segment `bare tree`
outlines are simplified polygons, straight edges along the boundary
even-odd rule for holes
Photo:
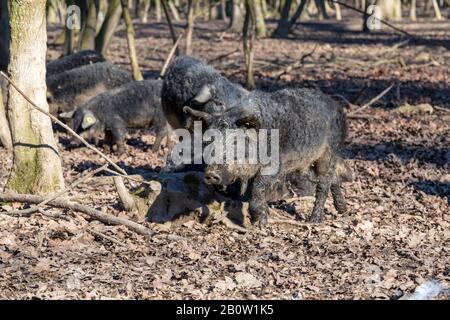
[[[135,45],[135,35],[133,23],[131,17],[128,6],[130,0],[121,0],[123,16],[125,21],[127,32],[127,41],[129,50],[130,60],[134,78],[137,82],[143,80],[142,74],[140,70],[137,55]]]
[[[6,188],[21,193],[33,193],[42,194],[51,193],[63,188],[64,184],[61,161],[53,134],[51,121],[47,116],[33,109],[29,103],[10,85],[8,99],[8,116],[11,127],[11,133],[13,144],[13,167]],[[11,56],[8,67],[8,71],[12,80],[34,101],[48,112],[48,106],[46,98],[46,48],[47,41],[45,5],[46,0],[10,0],[10,52]]]
[[[256,19],[255,23],[256,27],[256,36],[260,38],[265,37],[267,32],[266,29],[265,18],[264,16],[262,2],[265,2],[265,0],[256,0],[252,1],[253,10],[255,14],[255,19]]]
[[[309,0],[301,0],[294,14],[290,20],[289,17],[290,7],[293,0],[286,0],[285,5],[283,9],[282,14],[277,27],[274,32],[274,36],[279,38],[283,38],[287,37],[290,31],[300,17],[308,1]],[[290,5],[288,2],[290,1]]]
[[[231,18],[230,21],[230,29],[237,32],[241,32],[243,27],[243,22],[244,18],[242,4],[242,0],[232,0]]]
[[[186,54],[189,55],[192,53],[192,41],[194,25],[195,15],[195,7],[197,3],[198,0],[189,0],[188,3],[187,21],[186,42]]]
[[[83,26],[81,31],[80,42],[79,46],[80,50],[91,50],[95,49],[95,40],[96,34],[97,20],[99,5],[98,0],[88,0],[87,7],[87,13],[85,21],[83,21]]]
[[[252,0],[245,0],[245,15],[243,29],[243,47],[245,59],[246,69],[246,87],[249,89],[253,89],[256,87],[254,78],[253,69],[253,59],[254,57],[253,48],[256,31],[255,28],[255,15],[254,8],[252,5]]]
[[[111,40],[120,21],[122,10],[120,0],[110,0],[103,24],[96,38],[95,49],[103,54],[106,54],[107,49]]]

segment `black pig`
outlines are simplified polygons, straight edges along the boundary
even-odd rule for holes
[[[102,54],[96,51],[92,50],[86,50],[71,54],[49,62],[46,64],[47,77],[61,73],[70,70],[83,66],[106,61]]]
[[[99,135],[105,132],[105,139],[111,146],[114,151],[117,146],[117,151],[122,154],[125,150],[124,143],[127,128],[135,128],[139,129],[154,128],[156,135],[156,140],[152,149],[156,153],[159,149],[163,138],[167,136],[167,144],[170,144],[170,128],[166,121],[161,107],[160,94],[162,84],[162,80],[146,80],[132,82],[120,87],[105,92],[98,95],[82,105],[73,112],[64,113],[60,115],[63,118],[72,118],[75,131],[87,139],[93,139],[97,144],[99,140]]]
[[[84,66],[63,72],[47,78],[47,97],[50,113],[56,115],[61,112],[66,112],[74,110],[78,106],[87,101],[91,98],[102,92],[125,84],[134,80],[131,73],[123,69],[108,62],[103,62]]]
[[[200,109],[209,113],[222,111],[246,95],[247,91],[239,85],[232,83],[226,78],[220,75],[216,70],[197,59],[189,56],[181,56],[174,60],[168,69],[164,79],[161,96],[163,109],[169,123],[174,128],[183,128],[192,129],[192,116],[183,112],[183,106],[189,106],[195,109]]]
[[[234,164],[218,164],[208,165],[205,171],[205,183],[220,185],[228,185],[239,179],[249,180],[249,208],[253,221],[263,225],[267,224],[268,204],[268,195],[284,181],[288,175],[304,175],[312,169],[316,177],[316,199],[313,211],[309,219],[312,223],[321,221],[325,201],[331,188],[335,206],[340,214],[346,211],[345,201],[340,189],[340,179],[337,179],[336,166],[340,160],[341,152],[347,132],[346,117],[342,106],[318,90],[302,89],[285,89],[269,93],[258,91],[248,92],[225,111],[214,114],[185,107],[184,110],[193,116],[204,121],[208,128],[218,129],[224,134],[227,129],[248,128],[257,130],[264,129],[279,129],[279,169],[275,175],[261,175],[264,165]]]

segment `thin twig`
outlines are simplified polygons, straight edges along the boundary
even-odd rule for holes
[[[374,16],[371,16],[382,23],[387,26],[407,36],[412,37],[416,37],[408,32],[397,27],[384,20]],[[330,0],[330,1],[341,5],[347,8],[360,13],[364,15],[366,14],[365,12],[361,10],[347,4],[340,1],[334,0]]]
[[[160,78],[163,78],[167,70],[169,64],[178,47],[181,40],[184,34],[183,32],[182,34],[180,34],[169,53],[169,54],[165,61],[160,73]]]
[[[368,102],[356,110],[348,114],[348,116],[353,116],[357,113],[369,107],[374,103],[380,99],[386,94],[394,87],[395,83],[392,83],[391,85],[384,90],[379,94],[373,98]]]

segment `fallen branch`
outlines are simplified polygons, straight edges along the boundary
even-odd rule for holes
[[[108,165],[105,165],[83,176],[77,180],[68,187],[63,190],[48,197],[43,201],[38,204],[27,209],[7,212],[7,214],[12,215],[22,215],[20,216],[30,215],[35,212],[40,211],[41,208],[46,205],[50,202],[60,197],[66,193],[73,189],[80,184],[86,182],[98,173],[102,172],[106,169]]]
[[[146,236],[151,236],[151,230],[137,223],[124,218],[114,216],[89,207],[84,205],[59,199],[56,199],[49,202],[47,205],[53,207],[63,209],[67,209],[85,214],[96,220],[100,221],[106,224],[115,225],[122,225],[139,234]],[[0,193],[0,202],[13,202],[33,204],[38,204],[46,200],[46,198],[41,196],[25,194]]]
[[[357,113],[369,107],[374,103],[380,99],[386,94],[393,88],[395,84],[393,82],[391,85],[384,90],[379,94],[373,98],[368,102],[356,110],[348,114],[349,117],[351,117],[355,115]]]
[[[272,72],[271,76],[277,78],[298,68],[303,64],[305,59],[310,56],[313,55],[316,50],[318,46],[319,45],[315,45],[312,51],[303,55],[299,60],[292,64],[278,71]]]

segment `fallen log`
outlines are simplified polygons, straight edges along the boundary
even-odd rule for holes
[[[93,218],[106,224],[115,225],[123,225],[135,232],[142,235],[147,236],[151,236],[151,230],[142,225],[132,221],[96,210],[88,206],[60,199],[55,199],[47,203],[48,206],[63,209],[68,209],[77,212],[83,213]],[[32,204],[38,204],[47,201],[45,197],[41,196],[25,194],[4,193],[0,193],[0,202],[14,202]]]

